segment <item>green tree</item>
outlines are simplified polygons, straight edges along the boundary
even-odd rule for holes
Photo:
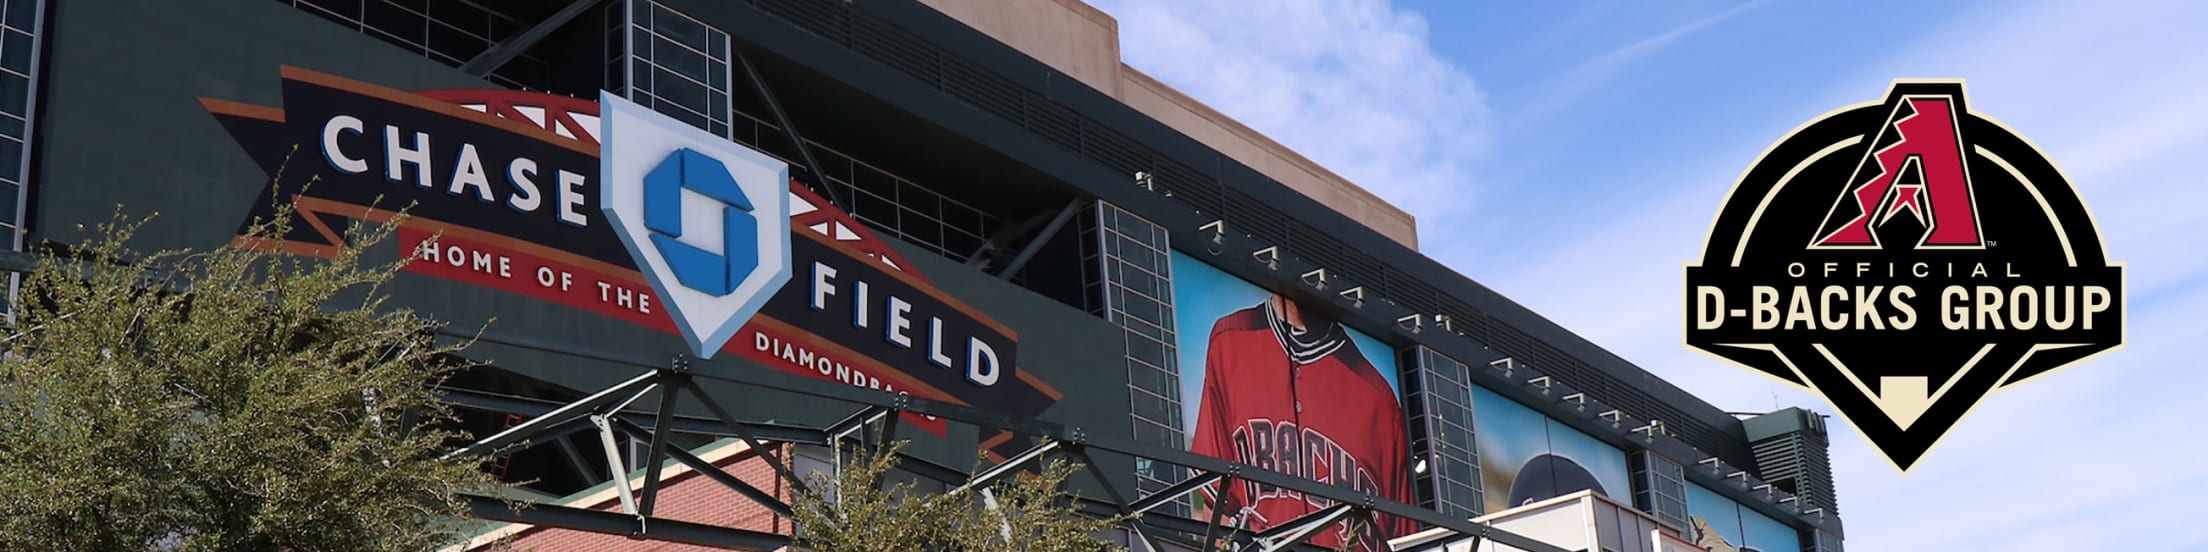
[[[800,549],[812,552],[900,552],[923,551],[956,552],[1083,552],[1125,550],[1096,536],[1121,525],[1126,517],[1096,518],[1081,514],[1061,485],[1083,466],[1054,458],[1036,472],[1011,476],[984,487],[967,487],[941,493],[920,492],[911,481],[884,486],[881,481],[895,468],[903,440],[883,447],[863,449],[832,476],[818,474],[808,479],[810,491],[797,493],[792,502],[797,531],[793,541]]]
[[[453,542],[462,507],[454,492],[495,488],[471,459],[440,460],[454,434],[439,427],[451,414],[434,392],[437,384],[460,365],[450,356],[464,346],[436,339],[437,325],[410,311],[385,305],[382,289],[403,263],[365,263],[364,250],[389,237],[395,225],[353,229],[354,241],[327,260],[236,248],[137,255],[126,245],[140,226],[118,217],[68,259],[50,258],[26,278],[0,363],[0,515],[0,550],[421,551]],[[250,232],[279,239],[288,227],[263,223]]]

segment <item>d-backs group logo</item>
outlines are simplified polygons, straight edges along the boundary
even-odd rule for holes
[[[1899,469],[1907,471],[1973,408],[1991,394],[2120,347],[2125,338],[2122,264],[2109,261],[2091,215],[2070,181],[2035,145],[2001,123],[1968,109],[1961,81],[1901,81],[1895,82],[1882,102],[1853,105],[1811,121],[1775,143],[1743,174],[1716,217],[1701,258],[1686,267],[1686,344],[1693,348],[1821,394]]]

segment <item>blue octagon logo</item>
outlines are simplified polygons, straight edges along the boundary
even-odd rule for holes
[[[715,296],[724,296],[734,291],[737,283],[757,267],[757,224],[751,213],[753,206],[723,164],[689,148],[683,148],[669,155],[644,178],[644,220],[652,241],[679,282],[685,287]],[[720,203],[723,222],[720,231],[724,252],[716,253],[678,241],[683,235],[682,192],[685,188]]]
[[[599,206],[653,290],[650,298],[636,304],[649,315],[670,314],[695,356],[709,359],[792,277],[787,164],[614,95],[601,93]]]

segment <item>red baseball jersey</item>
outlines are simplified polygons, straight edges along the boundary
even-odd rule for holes
[[[1401,502],[1411,503],[1404,418],[1395,392],[1339,325],[1307,316],[1301,329],[1282,320],[1266,303],[1227,315],[1216,322],[1209,337],[1203,384],[1191,448],[1193,452],[1350,488]],[[1204,500],[1223,509],[1228,524],[1259,532],[1331,505],[1329,500],[1286,489],[1238,481],[1221,492],[1218,484],[1203,490]],[[1360,541],[1364,550],[1383,550],[1385,539],[1411,532],[1408,520],[1383,515],[1376,535],[1368,531]],[[1351,526],[1347,521],[1310,539],[1312,544],[1332,548],[1346,541]]]

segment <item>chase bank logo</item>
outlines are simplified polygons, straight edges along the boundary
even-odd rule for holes
[[[644,180],[644,223],[651,233],[650,238],[678,281],[687,288],[717,296],[730,294],[740,280],[755,270],[759,265],[755,244],[759,232],[752,204],[722,163],[692,149],[682,148],[668,155]],[[683,242],[683,194],[687,190],[719,203],[722,251],[717,253]]]
[[[787,282],[791,275],[787,164],[610,94],[601,93],[601,206],[639,268],[668,309],[695,355],[709,359]]]

